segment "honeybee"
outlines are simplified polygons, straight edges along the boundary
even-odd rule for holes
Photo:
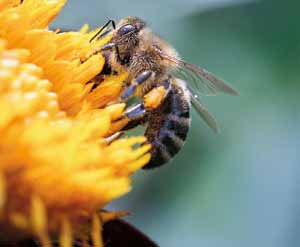
[[[128,79],[124,84],[124,89],[120,97],[119,101],[124,102],[134,96],[142,101],[126,110],[124,117],[128,118],[130,122],[123,130],[131,129],[140,124],[146,124],[145,135],[148,141],[152,145],[150,162],[144,167],[145,169],[160,166],[166,163],[175,155],[179,152],[185,141],[190,125],[190,109],[192,104],[198,113],[207,124],[216,132],[218,132],[218,125],[214,118],[203,105],[198,96],[201,95],[216,95],[219,91],[233,95],[238,95],[238,92],[222,80],[200,67],[193,65],[182,60],[174,48],[160,37],[151,31],[144,21],[136,17],[125,17],[116,26],[113,20],[109,20],[90,41],[103,36],[103,31],[105,27],[106,29],[105,33],[112,33],[112,38],[110,42],[99,48],[94,53],[102,52],[106,60],[104,73],[119,72],[125,69],[129,75]],[[157,107],[146,107],[143,101],[143,97],[148,93],[159,88],[162,93],[161,99]],[[112,23],[112,29],[106,28]],[[184,81],[188,81],[188,86]]]

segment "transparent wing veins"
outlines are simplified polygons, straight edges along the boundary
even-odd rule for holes
[[[197,96],[193,94],[192,90],[189,89],[191,94],[191,102],[195,109],[201,117],[206,123],[215,133],[219,133],[219,128],[217,122],[214,117],[210,114],[206,107],[205,107]]]
[[[180,66],[178,66],[176,70],[174,72],[174,76],[182,79],[188,82],[193,89],[199,94],[207,96],[214,96],[216,95],[218,90],[216,89],[214,85],[208,82],[201,77],[198,76],[193,72],[189,70],[184,67]]]
[[[215,95],[219,92],[222,92],[233,95],[239,95],[239,93],[223,80],[218,78],[211,73],[202,68],[179,59],[167,55],[160,50],[158,50],[162,58],[168,60],[176,65],[176,70],[173,71],[175,77],[181,78],[189,82],[195,91],[199,94],[210,96]]]

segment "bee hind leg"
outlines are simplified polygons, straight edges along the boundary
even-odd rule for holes
[[[117,139],[118,139],[124,135],[125,133],[125,131],[132,129],[146,122],[145,118],[146,116],[146,111],[144,107],[143,103],[139,103],[127,109],[123,114],[122,120],[124,118],[128,120],[128,123],[119,131],[110,136],[108,136],[105,140],[106,143],[109,144]]]
[[[170,90],[170,84],[169,80],[165,80],[160,82],[145,95],[144,96],[144,104],[146,109],[149,110],[154,110],[160,106],[168,94]]]
[[[127,109],[124,113],[124,117],[128,119],[129,120],[128,124],[124,127],[123,126],[122,131],[129,130],[134,128],[141,124],[145,123],[146,114],[146,110],[143,103],[139,103]]]

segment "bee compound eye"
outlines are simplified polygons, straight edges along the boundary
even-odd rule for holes
[[[123,25],[119,30],[118,33],[121,35],[123,35],[136,30],[135,26],[134,26],[130,24],[125,24],[127,25]]]

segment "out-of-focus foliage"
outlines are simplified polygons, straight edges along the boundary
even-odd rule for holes
[[[96,26],[121,13],[146,17],[154,29],[173,44],[185,59],[202,66],[224,78],[240,91],[240,97],[221,96],[215,97],[207,97],[203,99],[210,110],[216,116],[221,127],[221,135],[214,135],[194,113],[191,130],[187,143],[171,164],[149,172],[140,172],[136,177],[136,190],[111,207],[133,211],[130,220],[164,247],[199,246],[245,247],[249,246],[280,247],[293,247],[299,246],[300,211],[299,188],[300,170],[300,115],[299,111],[300,69],[300,1],[289,1],[263,1],[223,7],[203,11],[201,4],[195,6],[187,12],[182,4],[183,10],[170,14],[172,2],[168,0],[170,7],[163,3],[155,12],[151,12],[159,3],[143,1],[133,4],[115,1],[107,5],[101,1],[70,1],[67,7],[58,19],[57,23],[73,28],[79,27],[79,23],[88,22]],[[105,14],[112,14],[116,10],[116,15],[110,16]],[[71,24],[75,19],[75,26]]]

